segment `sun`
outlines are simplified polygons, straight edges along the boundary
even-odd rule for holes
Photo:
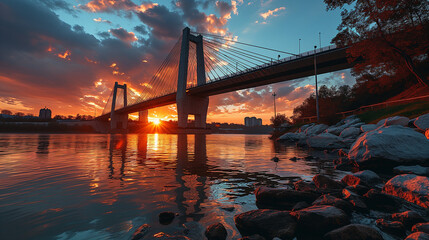
[[[153,118],[153,124],[158,125],[161,123],[159,119],[155,118],[154,120]]]

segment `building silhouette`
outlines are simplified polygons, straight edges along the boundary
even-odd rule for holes
[[[45,107],[45,108],[40,109],[39,114],[39,119],[48,120],[52,119],[51,118],[52,113],[50,109]]]
[[[247,117],[245,118],[244,119],[244,123],[246,127],[249,127],[262,126],[262,120],[261,118],[251,117]]]

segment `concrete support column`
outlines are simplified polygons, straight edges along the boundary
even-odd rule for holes
[[[139,111],[139,122],[142,123],[148,123],[148,110],[142,110],[144,111]]]
[[[186,27],[183,31],[180,56],[178,80],[176,100],[178,116],[178,127],[183,128],[187,127],[188,114],[195,115],[195,127],[200,128],[205,128],[207,115],[208,103],[209,99],[206,97],[189,96],[186,91],[188,70],[189,50],[189,41],[196,43],[197,52],[195,56],[190,57],[197,57],[197,84],[201,85],[206,83],[205,67],[204,63],[203,40],[201,35],[197,36],[197,37],[190,34],[190,29]]]
[[[122,88],[124,91],[124,107],[128,106],[127,105],[127,86],[126,84],[122,85],[119,85],[118,82],[115,82],[112,99],[112,104],[110,116],[110,128],[112,132],[123,132],[127,130],[128,118],[128,114],[124,113],[125,114],[120,114],[115,112],[116,105],[117,91],[118,88]]]

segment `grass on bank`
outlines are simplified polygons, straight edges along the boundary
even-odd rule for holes
[[[429,113],[429,102],[425,101],[426,102],[419,102],[390,106],[380,109],[371,110],[357,115],[362,121],[368,124],[373,122],[374,124],[383,119],[394,116],[402,116],[410,118],[410,119],[415,118],[426,113]]]

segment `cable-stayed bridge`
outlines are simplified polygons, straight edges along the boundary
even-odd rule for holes
[[[205,128],[209,96],[254,87],[315,75],[315,66],[317,66],[317,75],[349,68],[353,65],[347,61],[346,48],[338,48],[330,46],[303,53],[296,54],[254,45],[215,35],[191,32],[189,28],[185,28],[182,35],[150,81],[141,84],[143,88],[142,93],[127,92],[127,86],[116,83],[102,114],[97,119],[104,120],[111,119],[111,130],[127,128],[128,114],[138,112],[140,120],[147,121],[147,110],[149,109],[176,103],[178,115],[178,127],[186,128],[189,115],[195,115],[195,126],[199,128]],[[273,58],[265,53],[272,52],[278,54],[277,58]],[[280,58],[280,54],[290,56],[285,58]]]

